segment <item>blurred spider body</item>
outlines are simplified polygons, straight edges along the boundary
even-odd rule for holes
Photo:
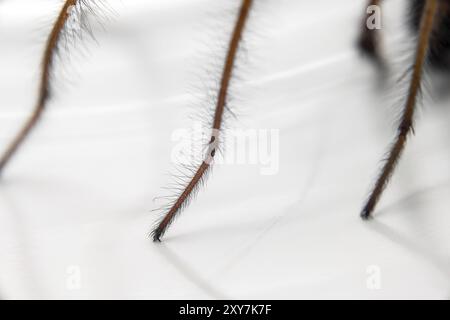
[[[417,97],[420,92],[424,68],[427,62],[436,67],[450,67],[449,55],[450,51],[450,0],[415,0],[410,3],[409,13],[411,29],[418,35],[408,94],[396,135],[380,174],[370,195],[361,213],[362,217],[366,219],[371,217],[394,171],[404,149],[408,138],[414,131],[413,126],[417,102]],[[166,208],[164,214],[157,224],[152,232],[153,241],[159,241],[176,217],[187,205],[204,180],[212,164],[218,148],[223,121],[228,95],[229,84],[233,76],[233,71],[242,36],[249,18],[254,0],[241,0],[241,4],[229,42],[227,53],[223,65],[223,69],[214,112],[211,123],[211,134],[206,155],[202,162],[192,171],[192,176],[186,178],[180,192]],[[43,55],[39,95],[35,110],[27,122],[0,159],[0,174],[34,127],[42,115],[51,92],[51,74],[55,57],[58,53],[58,46],[66,34],[66,29],[72,16],[78,14],[80,26],[77,30],[85,30],[89,27],[82,18],[86,12],[93,12],[101,6],[97,2],[85,0],[66,0],[48,38]],[[379,49],[379,30],[369,30],[366,24],[366,17],[364,17],[358,41],[358,46],[361,51],[378,63],[382,63],[382,55]],[[382,5],[383,0],[369,0],[368,5]]]

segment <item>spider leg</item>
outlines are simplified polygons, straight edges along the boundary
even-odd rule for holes
[[[244,30],[246,24],[253,4],[253,0],[242,0],[237,21],[236,21],[229,45],[222,73],[221,83],[213,119],[211,139],[209,143],[208,152],[204,160],[196,170],[194,175],[173,204],[151,233],[154,242],[159,242],[166,231],[175,218],[187,204],[204,179],[204,178],[211,166],[218,146],[220,132],[223,124],[223,120],[228,94],[229,85],[232,78],[236,57]]]
[[[361,213],[361,216],[364,220],[370,218],[379,200],[393,173],[405,147],[409,135],[414,132],[413,124],[417,102],[417,97],[420,92],[424,65],[427,58],[432,33],[435,22],[435,18],[439,10],[438,0],[427,0],[425,8],[422,15],[418,41],[416,51],[412,74],[407,100],[405,104],[395,140],[391,147],[386,161],[379,176],[374,188]]]
[[[47,42],[42,61],[42,66],[38,101],[33,112],[6,150],[0,158],[0,175],[13,156],[36,125],[43,113],[45,109],[50,96],[50,81],[51,76],[50,76],[55,56],[57,52],[57,47],[64,27],[70,15],[69,10],[72,6],[76,5],[79,0],[66,0],[53,26],[50,34],[48,37]]]
[[[379,46],[379,36],[380,30],[376,29],[370,29],[367,23],[368,14],[372,11],[368,10],[373,6],[380,6],[382,1],[383,0],[369,0],[366,8],[367,10],[362,21],[360,28],[361,28],[359,36],[357,40],[357,46],[360,52],[370,58],[374,61],[381,64],[382,61]]]

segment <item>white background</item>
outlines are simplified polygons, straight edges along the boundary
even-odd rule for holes
[[[239,60],[230,106],[238,116],[227,125],[247,129],[278,129],[280,133],[279,170],[276,175],[261,175],[258,165],[219,165],[198,197],[170,229],[161,245],[152,243],[147,235],[159,213],[151,211],[162,204],[152,199],[165,194],[172,170],[173,131],[193,125],[190,116],[213,104],[201,97],[219,78],[221,59],[239,4],[237,0],[132,0],[108,2],[118,15],[104,25],[105,31],[95,30],[98,44],[89,42],[82,54],[78,48],[55,66],[54,95],[43,120],[6,171],[0,184],[0,295],[4,298],[411,298],[450,298],[449,130],[450,110],[447,99],[437,93],[448,89],[448,82],[437,84],[430,80],[416,127],[416,136],[412,139],[395,176],[381,203],[374,222],[362,222],[358,214],[392,134],[406,86],[395,82],[408,66],[411,39],[405,29],[405,1],[388,1],[383,11],[384,49],[392,71],[389,80],[380,81],[376,69],[359,56],[353,46],[364,5],[363,1],[335,1],[257,0],[245,36],[245,54]],[[5,147],[34,104],[38,83],[40,58],[45,39],[62,1],[40,0],[4,0],[0,4],[0,147]],[[379,271],[379,289],[370,286],[374,270]]]

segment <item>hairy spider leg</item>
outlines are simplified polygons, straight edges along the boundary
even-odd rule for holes
[[[79,0],[66,0],[56,20],[48,37],[42,60],[39,94],[36,105],[31,115],[10,144],[0,159],[0,176],[4,169],[14,155],[36,125],[41,117],[46,107],[50,94],[51,71],[58,48],[58,44],[65,26],[70,16],[70,8],[76,5]]]
[[[373,189],[361,213],[361,216],[364,220],[370,218],[373,212],[392,176],[405,148],[409,135],[414,132],[413,123],[417,105],[417,97],[420,92],[424,67],[429,49],[430,41],[439,7],[438,0],[427,0],[422,16],[413,69],[407,99],[402,113],[402,117],[399,124],[396,137],[388,153],[388,156],[384,164]]]
[[[220,131],[223,123],[223,117],[226,106],[229,86],[232,78],[234,66],[240,42],[253,2],[253,0],[242,0],[238,18],[233,31],[229,45],[222,74],[221,82],[213,120],[212,133],[209,145],[210,145],[206,158],[201,164],[195,172],[192,178],[179,196],[151,233],[154,242],[159,242],[161,238],[175,218],[186,205],[192,196],[204,180],[204,178],[211,166],[214,157],[216,153]]]

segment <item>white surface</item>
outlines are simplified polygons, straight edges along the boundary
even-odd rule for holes
[[[166,1],[110,1],[119,16],[106,26],[107,33],[97,32],[98,45],[89,46],[89,53],[66,61],[64,74],[57,73],[55,95],[44,118],[6,172],[0,186],[0,294],[6,298],[434,298],[450,298],[449,135],[450,108],[446,99],[425,99],[416,130],[396,174],[381,203],[375,221],[364,223],[357,216],[381,157],[394,133],[396,89],[389,91],[379,89],[375,70],[354,51],[353,44],[363,4],[357,1],[311,1],[279,0],[258,1],[247,29],[245,59],[239,61],[239,80],[234,83],[232,107],[239,117],[229,126],[248,128],[280,129],[280,163],[278,175],[263,176],[256,165],[225,165],[216,167],[206,187],[168,232],[162,245],[152,244],[147,235],[156,217],[154,197],[162,195],[169,178],[172,131],[191,126],[190,114],[203,107],[201,86],[211,87],[217,72],[206,72],[213,63],[219,65],[239,1],[210,1],[206,0]],[[58,4],[48,0],[4,0],[0,5],[0,145],[4,146],[34,105],[41,49]],[[384,12],[385,49],[396,79],[407,66],[398,54],[409,45],[401,30],[403,1],[387,2]],[[381,272],[381,289],[369,290],[367,269],[375,265]],[[73,269],[81,272],[81,288],[70,287]]]

